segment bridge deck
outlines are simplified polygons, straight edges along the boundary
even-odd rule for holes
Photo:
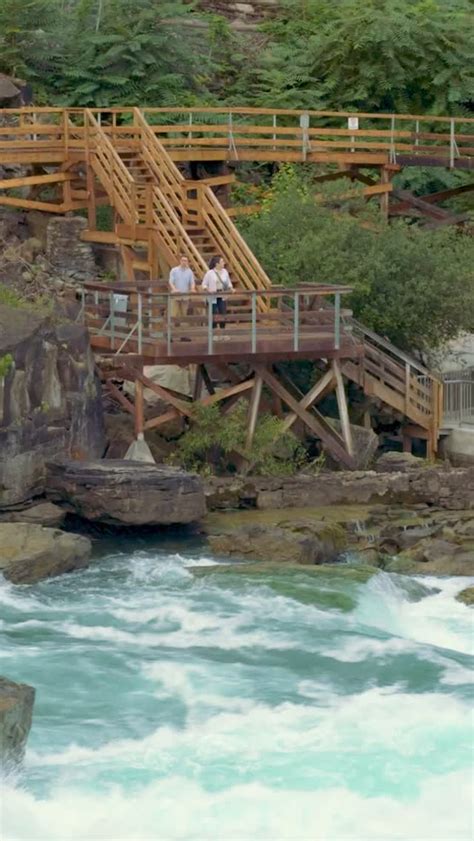
[[[362,353],[362,346],[353,336],[350,328],[345,321],[345,311],[341,310],[341,295],[351,291],[348,287],[336,286],[299,287],[291,290],[273,288],[270,294],[266,291],[247,293],[239,291],[221,295],[229,302],[236,302],[232,311],[224,316],[212,313],[213,295],[198,293],[191,296],[173,295],[157,292],[153,288],[122,285],[85,284],[82,305],[82,315],[90,330],[92,347],[99,353],[110,355],[136,354],[146,365],[159,363],[186,365],[191,363],[273,361],[291,359],[356,358]],[[185,303],[186,313],[175,316],[172,305],[179,300]],[[329,307],[325,300],[335,298],[335,307]],[[261,310],[258,303],[264,299],[267,309]]]

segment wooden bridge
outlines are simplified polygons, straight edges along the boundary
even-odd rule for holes
[[[215,194],[214,188],[232,179],[227,175],[188,181],[176,164],[183,161],[303,161],[336,165],[340,168],[322,178],[349,176],[372,182],[360,169],[366,166],[380,170],[380,182],[366,184],[367,194],[389,198],[391,174],[402,165],[444,166],[474,170],[474,120],[244,109],[205,109],[199,112],[170,109],[74,109],[24,108],[0,111],[0,164],[28,167],[28,173],[0,180],[0,205],[57,214],[86,210],[88,222],[84,240],[115,245],[122,256],[125,280],[118,285],[86,285],[81,310],[91,332],[93,348],[104,362],[104,379],[125,408],[135,412],[138,433],[152,423],[144,420],[140,396],[144,386],[154,389],[171,406],[164,419],[192,412],[184,398],[147,380],[142,367],[153,363],[199,365],[195,398],[207,402],[224,401],[224,410],[240,394],[249,396],[249,443],[253,437],[263,383],[290,412],[283,416],[287,429],[298,418],[318,437],[337,460],[348,467],[355,466],[343,375],[357,383],[368,395],[391,406],[405,421],[405,438],[425,437],[429,454],[436,452],[440,424],[441,386],[430,373],[388,343],[351,321],[340,297],[351,290],[343,286],[284,289],[273,285]],[[178,322],[172,317],[165,278],[181,252],[186,254],[197,277],[202,278],[212,253],[224,256],[237,291],[229,298],[225,331],[214,326],[210,297],[194,296],[189,314]],[[322,376],[307,395],[301,395],[277,367],[279,361],[296,358],[317,360]],[[314,406],[331,388],[336,390],[341,426],[341,434]],[[135,381],[135,404],[122,395],[113,384],[119,374]],[[206,366],[220,366],[231,386],[217,393]],[[97,210],[102,204],[113,208],[113,223],[109,231],[98,230]],[[239,379],[236,363],[245,363],[252,373]],[[204,382],[209,394],[203,399],[199,389]]]

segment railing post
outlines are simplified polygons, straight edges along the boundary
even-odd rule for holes
[[[213,317],[212,298],[209,296],[207,301],[208,307],[208,354],[212,356],[213,350]]]
[[[295,291],[294,296],[294,331],[293,329],[294,337],[294,351],[297,352],[299,351],[299,306],[300,302],[299,293]]]
[[[169,293],[165,300],[166,309],[167,329],[167,355],[171,357],[171,346],[172,340],[171,331],[172,327],[171,323],[172,303],[171,295]]]
[[[411,370],[409,362],[405,362],[405,414],[407,415],[409,414],[410,394],[411,374]]]
[[[251,294],[251,352],[255,355],[257,348],[257,308],[256,293],[254,290]]]
[[[141,355],[142,353],[142,342],[143,338],[142,331],[143,324],[142,315],[142,294],[138,292],[138,299],[137,304],[138,310],[137,314],[138,318],[138,354]]]
[[[454,119],[450,119],[450,168],[454,170],[454,165],[455,157],[459,155],[459,151],[457,147],[455,136],[455,123]]]
[[[309,127],[310,121],[309,114],[305,113],[300,116],[300,127],[302,130],[302,158],[305,162],[307,157],[307,152],[309,148]]]
[[[341,300],[341,296],[340,292],[336,292],[335,295],[334,319],[335,317],[334,326],[334,346],[335,350],[339,350],[340,346],[340,318]]]
[[[109,294],[109,310],[110,314],[111,334],[111,349],[114,350],[115,340],[115,304],[114,295],[111,291]]]

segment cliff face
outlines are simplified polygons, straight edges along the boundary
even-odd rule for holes
[[[53,320],[35,309],[17,308],[0,305],[0,508],[19,504],[36,495],[42,493],[46,461],[59,457],[90,459],[102,456],[105,444],[100,385],[95,372],[87,334],[83,327],[66,320]]]

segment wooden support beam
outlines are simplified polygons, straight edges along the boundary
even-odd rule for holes
[[[220,389],[213,394],[189,404],[185,413],[175,408],[155,418],[145,421],[144,426],[145,430],[156,428],[162,424],[179,417],[180,414],[186,414],[191,418],[193,411],[193,406],[197,403],[204,406],[208,406],[223,401],[234,398],[238,399],[242,393],[251,390],[254,386],[255,380],[254,378],[238,383],[225,389]]]
[[[40,201],[10,197],[0,195],[0,205],[14,207],[26,210],[36,210],[58,214],[65,212],[67,209],[64,204],[50,203]]]
[[[324,395],[334,388],[335,382],[334,373],[332,369],[329,369],[302,399],[299,404],[303,409],[307,409],[316,402],[318,396],[321,400]],[[293,412],[286,417],[283,423],[283,431],[287,431],[294,423],[297,419],[297,415]]]
[[[352,470],[355,466],[354,459],[340,442],[336,436],[329,431],[328,426],[323,425],[319,419],[301,407],[297,401],[268,369],[261,365],[255,367],[256,373],[260,374],[266,385],[279,396],[282,400],[322,442],[334,458],[346,467]]]
[[[140,381],[147,388],[151,390],[168,403],[182,415],[187,416],[192,416],[192,404],[175,397],[170,391],[156,383],[139,371],[129,370],[124,370],[124,378],[136,381]]]
[[[69,181],[72,177],[69,173],[59,172],[50,174],[27,176],[0,180],[0,190],[5,190],[30,186],[39,185],[39,186]]]
[[[198,401],[201,397],[203,381],[201,366],[197,364],[195,374],[195,379],[193,389],[193,402]]]
[[[253,442],[257,421],[262,391],[263,381],[261,375],[256,375],[250,401],[246,442],[246,450],[250,450]]]
[[[200,367],[201,367],[201,371],[204,382],[209,395],[213,395],[215,393],[215,389],[206,367],[203,363]]]
[[[351,428],[349,418],[347,402],[344,384],[338,360],[333,360],[332,365],[332,369],[336,382],[336,393],[343,437],[345,442],[346,448],[351,457],[354,453]]]
[[[236,174],[228,174],[217,176],[210,176],[196,181],[188,180],[185,183],[187,189],[196,189],[199,185],[214,186],[226,185],[237,182]]]
[[[125,396],[118,388],[114,383],[109,380],[107,382],[107,387],[110,393],[115,400],[130,414],[134,417],[135,411],[134,406]]]

